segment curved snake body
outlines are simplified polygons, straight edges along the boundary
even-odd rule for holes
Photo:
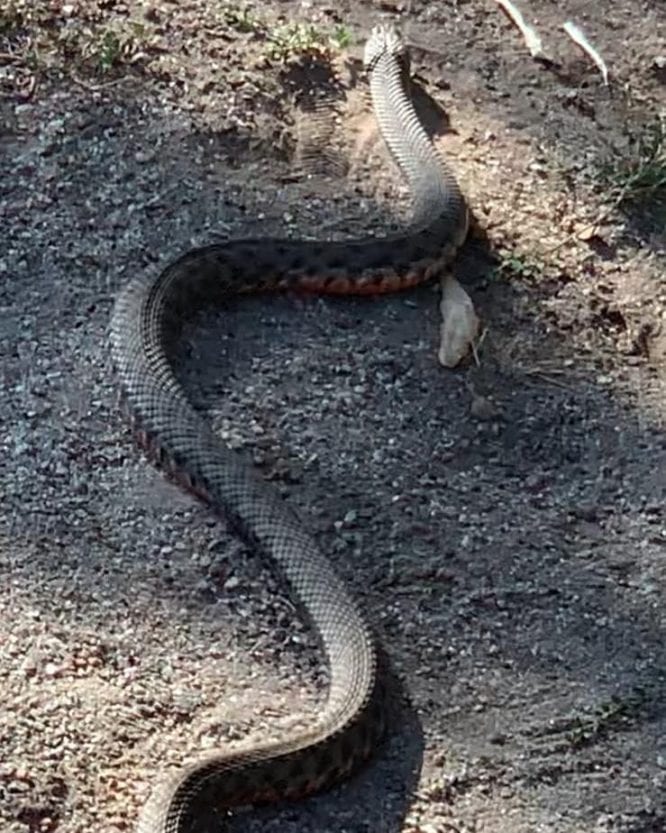
[[[467,211],[455,179],[442,162],[417,117],[405,89],[407,55],[401,39],[391,27],[377,27],[367,42],[365,56],[374,108],[385,141],[409,183],[413,197],[413,221],[406,233],[389,238],[326,242],[263,239],[233,240],[188,252],[155,277],[134,280],[119,294],[111,321],[111,348],[122,396],[138,441],[161,468],[223,516],[246,541],[282,571],[293,595],[317,632],[330,669],[330,685],[325,708],[313,728],[236,751],[218,751],[183,768],[157,785],[139,817],[138,833],[186,833],[191,827],[193,803],[203,800],[225,807],[304,796],[342,779],[370,755],[384,730],[385,717],[377,655],[369,628],[347,589],[313,539],[276,493],[219,441],[202,415],[190,404],[171,367],[169,356],[185,318],[227,296],[264,290],[297,289],[324,293],[367,294],[399,290],[426,281],[452,259],[467,233]]]

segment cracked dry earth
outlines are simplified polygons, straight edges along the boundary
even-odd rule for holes
[[[439,314],[433,288],[377,301],[257,297],[202,316],[184,333],[179,371],[188,392],[221,434],[279,487],[319,538],[374,623],[411,701],[371,766],[359,777],[324,796],[291,807],[263,809],[232,820],[231,830],[335,833],[658,833],[666,832],[666,595],[664,230],[647,215],[610,210],[594,166],[627,150],[627,128],[664,106],[663,83],[650,69],[663,46],[665,12],[659,3],[607,3],[600,18],[581,0],[566,7],[593,37],[618,78],[611,98],[590,67],[557,39],[558,10],[545,0],[531,4],[531,14],[564,50],[562,76],[530,64],[512,30],[490,3],[414,4],[401,21],[414,48],[417,102],[432,128],[444,109],[450,128],[437,138],[460,177],[481,229],[456,265],[487,327],[476,364],[448,373],[436,364]],[[378,233],[397,220],[392,209],[405,195],[372,129],[352,48],[337,140],[349,169],[335,178],[292,175],[298,137],[292,79],[264,58],[262,40],[229,27],[190,27],[213,14],[203,0],[180,7],[154,2],[148,19],[169,48],[142,68],[119,72],[112,85],[63,77],[44,81],[27,101],[5,87],[0,144],[2,425],[0,543],[0,825],[6,833],[129,831],[159,769],[216,746],[277,731],[315,710],[325,682],[311,635],[299,622],[282,586],[219,522],[143,462],[118,414],[105,334],[115,291],[136,272],[157,270],[186,248],[228,235]],[[256,6],[261,12],[323,23],[344,19],[361,42],[380,14],[377,5]]]

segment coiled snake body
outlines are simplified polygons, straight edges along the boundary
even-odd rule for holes
[[[111,322],[111,349],[123,399],[136,435],[155,462],[227,520],[245,540],[279,568],[318,635],[330,669],[330,686],[325,708],[313,728],[237,751],[219,751],[183,768],[157,785],[141,813],[137,833],[187,833],[191,828],[193,802],[210,801],[221,808],[302,796],[342,779],[371,754],[384,729],[384,708],[376,650],[367,624],[348,591],[314,541],[275,492],[218,440],[206,420],[191,406],[170,365],[169,354],[185,318],[227,295],[265,290],[296,289],[326,293],[372,294],[398,290],[426,281],[452,259],[467,233],[467,210],[455,180],[441,160],[420,123],[405,90],[408,57],[400,36],[390,26],[375,27],[364,50],[373,103],[383,137],[412,189],[413,221],[404,234],[388,238],[330,242],[260,239],[223,242],[186,253],[156,277],[132,281],[118,296]]]

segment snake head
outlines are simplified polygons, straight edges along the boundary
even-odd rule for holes
[[[372,70],[378,60],[385,55],[391,55],[396,57],[405,65],[408,60],[408,53],[407,48],[401,36],[393,24],[389,23],[384,23],[373,28],[366,43],[364,53],[364,66],[367,71]]]

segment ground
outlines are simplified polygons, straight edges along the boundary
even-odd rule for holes
[[[118,411],[106,331],[115,291],[137,273],[156,270],[193,245],[232,235],[337,235],[379,233],[398,222],[404,191],[373,127],[358,56],[370,26],[384,16],[398,21],[411,47],[415,101],[464,188],[477,223],[455,267],[485,324],[476,357],[454,373],[437,364],[439,309],[434,288],[377,301],[264,298],[234,303],[193,323],[183,337],[180,372],[187,390],[219,432],[283,490],[354,590],[383,642],[408,701],[387,740],[363,775],[308,803],[242,814],[232,830],[404,833],[662,833],[666,830],[666,517],[666,311],[663,130],[666,9],[658,0],[520,4],[553,53],[553,64],[534,63],[512,26],[492,2],[260,3],[245,8],[215,3],[5,2],[0,7],[0,289],[3,371],[0,544],[0,666],[0,818],[7,833],[127,831],[162,767],[247,736],[277,733],[291,715],[315,709],[325,681],[313,645],[279,581],[206,510],[163,480],[140,456]],[[560,29],[565,16],[578,22],[609,65],[611,86]],[[312,95],[326,89],[326,105],[312,107]]]

